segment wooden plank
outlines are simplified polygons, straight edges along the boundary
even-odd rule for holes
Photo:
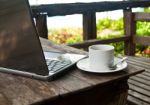
[[[83,16],[83,40],[96,39],[97,34],[95,33],[97,33],[96,30],[96,16],[95,12],[86,12],[88,13],[84,13]]]
[[[150,77],[150,72],[143,72],[142,74],[148,77]],[[146,68],[145,71],[148,71]]]
[[[112,75],[110,74],[103,74],[99,73],[101,74],[89,73],[85,72],[81,70],[79,70],[73,73],[72,75],[76,76],[77,77],[90,83],[94,85],[97,84],[101,83],[100,82],[104,84],[106,83],[106,79],[107,77],[107,82],[111,81],[112,79],[118,81],[120,80],[116,78],[119,78],[122,74],[127,73],[131,73],[137,69],[137,70],[140,68],[136,68],[136,69],[132,66],[128,66],[128,68],[121,72],[117,72]],[[137,74],[132,74],[135,75]],[[129,71],[130,70],[132,71]],[[102,81],[99,81],[100,80]]]
[[[48,34],[47,21],[47,15],[45,14],[40,14],[42,15],[37,15],[35,18],[37,31],[40,37],[42,37],[48,39]]]
[[[129,60],[127,62],[136,66],[140,67],[141,68],[148,69],[148,71],[149,73],[150,65],[149,63],[142,62],[142,63],[139,61],[131,60],[133,61]]]
[[[52,51],[64,53],[66,52],[67,53],[83,54],[87,55],[88,53],[86,51],[78,49],[68,46],[61,44],[62,45],[56,44],[54,44],[50,42],[50,41],[43,38],[40,38],[41,43],[44,51]]]
[[[42,101],[48,99],[52,100],[57,97],[64,93],[68,92],[68,91],[60,87],[58,87],[52,83],[44,82],[45,81],[40,81],[33,79],[23,77],[9,74],[0,73],[0,77],[4,79],[0,79],[0,94],[3,100],[7,101],[8,104],[5,104],[8,105],[28,105],[37,102]],[[1,105],[5,105],[1,101],[0,104]]]
[[[139,64],[137,63],[131,63],[128,65],[132,64],[130,65],[134,65],[134,67],[140,68],[143,69],[141,68],[145,69],[145,72],[141,73],[143,74],[139,74],[136,76],[140,76],[146,79],[146,77],[148,81],[149,80],[150,74],[150,69],[144,68],[142,66],[136,65],[134,64]],[[129,62],[129,61],[128,60],[128,62]]]
[[[73,76],[77,76],[76,77],[81,79],[82,80],[86,81],[91,84],[94,85],[101,83],[100,82],[104,84],[106,83],[106,78],[110,79],[107,81],[112,81],[110,80],[117,78],[121,76],[121,74],[125,73],[123,72],[119,72],[113,75],[114,76],[116,77],[112,77],[111,75],[99,74],[85,72],[81,70],[78,70],[78,69],[73,73],[72,74]],[[100,80],[102,81],[99,81]]]
[[[150,91],[144,89],[142,88],[134,85],[134,84],[131,84],[129,85],[129,89],[139,93],[138,93],[143,95],[148,98],[149,97],[149,99],[150,99]],[[150,101],[150,100],[149,100]]]
[[[136,32],[136,25],[134,19],[134,15],[133,15],[131,10],[124,10],[124,31],[126,36],[130,37],[129,40],[125,41],[125,55],[132,55],[132,57],[135,53],[135,43],[133,41],[134,36]]]
[[[139,12],[135,12],[133,13],[135,17],[134,20],[137,21],[150,21],[150,13]]]
[[[129,65],[134,65],[134,67],[140,68],[144,68],[146,71],[133,77],[130,77],[128,81],[130,89],[129,90],[129,94],[128,98],[129,104],[130,105],[131,102],[131,105],[133,104],[133,103],[137,105],[149,105],[150,103],[150,81],[149,83],[150,79],[149,77],[150,75],[150,63],[149,58],[143,59],[145,58],[133,57],[129,56],[128,59]]]
[[[65,75],[58,80],[55,80],[55,84],[59,87],[62,87],[71,92],[75,91],[78,92],[82,90],[82,89],[89,88],[93,85],[87,82],[89,81],[87,81],[81,80],[81,79],[71,75],[71,77],[68,72],[68,75]]]
[[[144,68],[145,70],[146,71],[141,74],[148,77],[146,78],[149,78],[150,74],[150,62],[149,58],[145,58],[133,57],[128,57],[128,61],[129,63],[134,65],[136,67]]]
[[[130,89],[129,91],[128,91],[130,96],[136,97],[137,99],[142,101],[146,103],[149,103],[150,105],[150,100],[149,102],[150,98],[150,97],[144,96],[146,95],[139,94],[139,93],[134,91]]]
[[[70,3],[64,4],[66,3],[62,4],[50,4],[44,5],[32,6],[32,10],[34,14],[35,17],[36,14],[43,13],[48,13],[49,16],[63,15],[76,14],[80,14],[88,12],[86,11],[91,12],[98,12],[114,10],[121,9],[125,9],[131,7],[129,8],[136,7],[146,7],[150,6],[150,2],[147,0],[143,1],[109,1],[101,2],[85,3]]]
[[[91,45],[96,44],[105,44],[117,42],[124,41],[128,40],[130,38],[128,36],[124,36],[122,37],[117,38],[102,40],[90,40],[78,43],[74,44],[70,44],[68,45],[74,47],[79,48],[87,48]]]
[[[134,38],[134,42],[137,43],[144,45],[150,45],[150,36],[143,36],[143,37],[135,35]]]
[[[130,87],[130,83],[131,84],[144,89],[149,91],[150,93],[150,87],[147,85],[139,82],[133,79],[129,79],[128,82]]]
[[[128,59],[131,60],[129,59],[141,62],[150,63],[150,58],[144,57],[131,56],[129,56]]]
[[[128,95],[128,102],[129,100],[128,105],[149,105],[149,103],[143,102],[143,101],[138,99],[138,98]]]
[[[145,72],[143,72],[144,75],[148,75],[149,77],[150,72],[149,65],[146,65],[146,68],[143,64],[143,67],[142,64],[135,64],[139,62],[136,62],[134,63],[130,61],[126,61],[131,64],[128,65],[134,65],[135,68],[138,68],[145,69]]]
[[[146,68],[143,68],[141,64],[141,68],[139,65],[135,65],[134,64],[136,63],[127,62],[130,63],[129,65],[134,65],[134,67],[136,68],[140,68],[145,70],[144,73],[145,71],[144,75],[147,74],[147,76],[150,72],[150,70]]]
[[[113,83],[111,83],[106,85],[100,86],[96,86],[98,85],[91,87],[93,88],[89,88],[86,90],[78,92],[78,94],[69,92],[71,93],[68,95],[69,94],[62,96],[61,95],[61,100],[57,100],[52,104],[50,105],[92,105],[92,104],[97,105],[126,105],[126,95],[124,94],[127,94],[126,90],[119,89],[118,87],[121,86],[126,86],[122,83],[120,83],[120,85],[115,87]],[[43,104],[45,105],[49,105],[50,104]],[[104,91],[101,91],[102,90]],[[112,91],[114,92],[111,92]],[[118,101],[119,100],[121,101]]]
[[[140,78],[136,76],[129,78],[133,80],[134,80],[146,85],[150,86],[150,82],[149,81],[142,78]]]
[[[150,78],[149,77],[142,74],[140,74],[136,75],[136,76],[144,79],[150,81]]]
[[[148,62],[144,62],[137,59],[133,59],[129,57],[128,56],[128,60],[127,61],[133,64],[134,62],[135,65],[139,65],[140,66],[144,68],[150,69],[149,65],[150,67],[150,63]],[[144,61],[146,61],[145,59]],[[148,57],[148,59],[149,59],[149,58]],[[143,65],[144,66],[142,66],[142,65]]]

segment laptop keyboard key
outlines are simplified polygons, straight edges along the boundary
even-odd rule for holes
[[[70,61],[66,61],[52,60],[47,60],[47,62],[48,68],[50,73],[55,73],[56,71],[63,70],[63,68],[65,68],[71,64],[71,62]]]

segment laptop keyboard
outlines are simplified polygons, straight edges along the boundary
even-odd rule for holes
[[[47,60],[46,61],[49,71],[49,74],[55,74],[53,73],[57,72],[61,71],[65,69],[72,64],[71,61],[66,61],[52,60],[49,59]]]

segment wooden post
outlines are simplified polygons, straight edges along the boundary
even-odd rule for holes
[[[41,15],[37,15],[35,18],[36,22],[36,26],[39,36],[44,38],[48,39],[48,35],[47,22],[47,15],[45,14],[39,14]]]
[[[135,44],[133,39],[135,34],[136,34],[136,22],[134,20],[134,15],[132,13],[131,9],[127,9],[129,10],[124,10],[124,31],[125,35],[130,37],[128,41],[125,41],[125,55],[131,55],[131,56],[135,55]]]
[[[86,12],[88,13],[83,13],[83,40],[96,39],[96,17],[95,12]]]

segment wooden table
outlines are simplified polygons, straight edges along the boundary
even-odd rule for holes
[[[128,86],[127,81],[129,77],[144,71],[143,69],[134,68],[134,66],[130,65],[129,65],[127,69],[124,71],[119,72],[110,74],[96,74],[84,72],[76,68],[75,66],[71,68],[69,72],[59,78],[55,80],[50,82],[42,81],[37,80],[23,77],[9,74],[1,73],[0,74],[0,105],[30,105],[28,104],[37,105],[90,105],[126,105],[126,103],[128,92]],[[67,52],[80,53],[84,53],[86,52],[80,50],[61,45],[56,45],[52,44],[46,40],[41,39],[43,49],[46,50],[51,50]]]
[[[131,57],[131,55],[128,59],[128,63],[133,65],[138,68],[145,69],[145,72],[143,72],[135,76],[130,77],[128,81],[129,85],[128,98],[129,105],[150,105],[150,58],[140,57]]]

